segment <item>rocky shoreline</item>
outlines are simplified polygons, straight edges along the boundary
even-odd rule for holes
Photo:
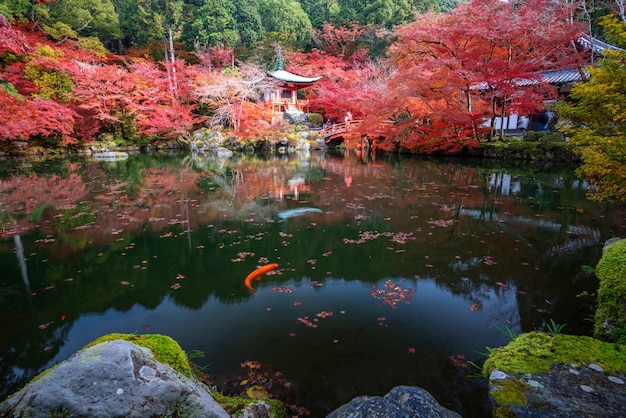
[[[79,156],[92,156],[105,153],[124,153],[131,154],[144,153],[167,154],[184,151],[214,154],[220,153],[224,156],[229,156],[233,153],[278,152],[282,153],[302,149],[326,149],[326,144],[317,132],[304,130],[283,135],[271,140],[251,140],[243,141],[239,138],[224,134],[219,130],[201,128],[194,132],[179,138],[157,140],[146,144],[126,144],[104,136],[102,140],[84,144],[52,145],[43,140],[23,141],[15,141],[0,143],[0,159],[15,158],[33,160],[43,160],[53,158],[65,158]],[[480,148],[466,149],[456,153],[435,153],[434,156],[446,156],[480,158],[493,160],[580,163],[580,157],[571,144],[563,140],[554,140],[550,135],[543,140],[529,141],[511,137],[509,141],[483,142]],[[412,154],[409,150],[398,150],[398,153]]]

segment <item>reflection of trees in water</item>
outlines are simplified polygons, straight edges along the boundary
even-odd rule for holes
[[[189,167],[176,159],[128,161],[110,169],[105,163],[90,163],[68,171],[66,191],[63,178],[31,173],[9,178],[0,196],[4,208],[19,224],[33,295],[25,290],[19,262],[16,258],[13,226],[5,224],[10,244],[2,246],[3,275],[0,298],[8,299],[19,292],[13,307],[0,303],[0,315],[17,306],[25,317],[16,319],[14,336],[3,328],[9,351],[29,353],[32,363],[23,356],[0,361],[8,388],[21,379],[7,366],[14,361],[31,374],[47,363],[61,344],[67,325],[57,319],[64,315],[70,320],[113,308],[123,313],[137,304],[154,310],[167,298],[190,309],[200,309],[211,297],[225,304],[236,304],[251,298],[242,281],[262,257],[278,262],[284,274],[265,276],[258,286],[279,286],[287,282],[324,281],[330,277],[374,283],[387,277],[432,278],[439,285],[462,297],[470,303],[491,306],[489,313],[516,324],[514,317],[506,314],[516,294],[523,325],[530,328],[546,316],[537,312],[549,299],[559,309],[558,294],[568,299],[579,288],[569,285],[580,248],[565,246],[555,267],[553,255],[542,259],[556,243],[564,236],[584,235],[598,206],[590,205],[582,214],[568,208],[588,207],[583,194],[550,186],[550,176],[535,176],[528,184],[520,170],[521,194],[504,196],[489,191],[487,182],[494,169],[414,160],[395,160],[391,166],[380,160],[368,166],[357,160],[313,160],[307,165],[298,159],[239,159]],[[321,208],[325,213],[310,213],[281,224],[272,216],[280,211],[304,206]],[[65,216],[69,219],[87,211],[96,218],[59,232],[54,221]],[[297,200],[289,190],[289,179],[302,179],[310,189]],[[529,208],[536,193],[524,185],[542,183],[544,199],[540,208]],[[239,252],[256,254],[240,262],[233,262]],[[369,232],[374,239],[347,245]],[[38,224],[31,216],[44,204]],[[506,282],[510,289],[502,290],[495,281]],[[52,181],[53,190],[58,196],[44,192]],[[346,174],[354,178],[349,188],[344,179]],[[414,238],[403,243],[398,234]],[[42,331],[38,326],[55,320]],[[177,282],[182,286],[176,291],[171,286]],[[135,186],[126,188],[129,177]],[[307,261],[316,260],[316,270]],[[45,236],[35,228],[45,228]],[[88,208],[80,202],[91,201]],[[53,284],[54,290],[42,290]]]
[[[37,329],[38,335],[33,335],[31,331],[26,333],[20,332],[12,337],[10,346],[4,346],[0,360],[0,399],[4,399],[16,389],[22,387],[42,371],[45,366],[58,354],[59,350],[64,344],[71,326],[69,321],[60,326],[42,330]]]

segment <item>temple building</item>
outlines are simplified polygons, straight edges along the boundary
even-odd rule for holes
[[[273,111],[276,113],[290,112],[297,113],[309,113],[310,110],[308,100],[299,100],[297,96],[297,91],[312,85],[323,77],[322,76],[312,77],[305,77],[291,73],[285,70],[282,63],[281,51],[279,46],[277,54],[275,70],[267,74],[279,82],[274,90],[264,92],[264,100],[272,103]]]

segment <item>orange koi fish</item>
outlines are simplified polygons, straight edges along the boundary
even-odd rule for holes
[[[260,280],[261,276],[266,273],[275,269],[279,265],[276,263],[271,263],[264,266],[258,268],[249,274],[244,281],[245,286],[251,291],[255,291],[251,284],[252,284],[252,280]]]

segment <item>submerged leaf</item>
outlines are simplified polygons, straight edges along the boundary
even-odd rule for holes
[[[246,392],[246,394],[252,399],[268,399],[269,397],[269,393],[262,387],[258,385],[257,385],[250,387]]]

